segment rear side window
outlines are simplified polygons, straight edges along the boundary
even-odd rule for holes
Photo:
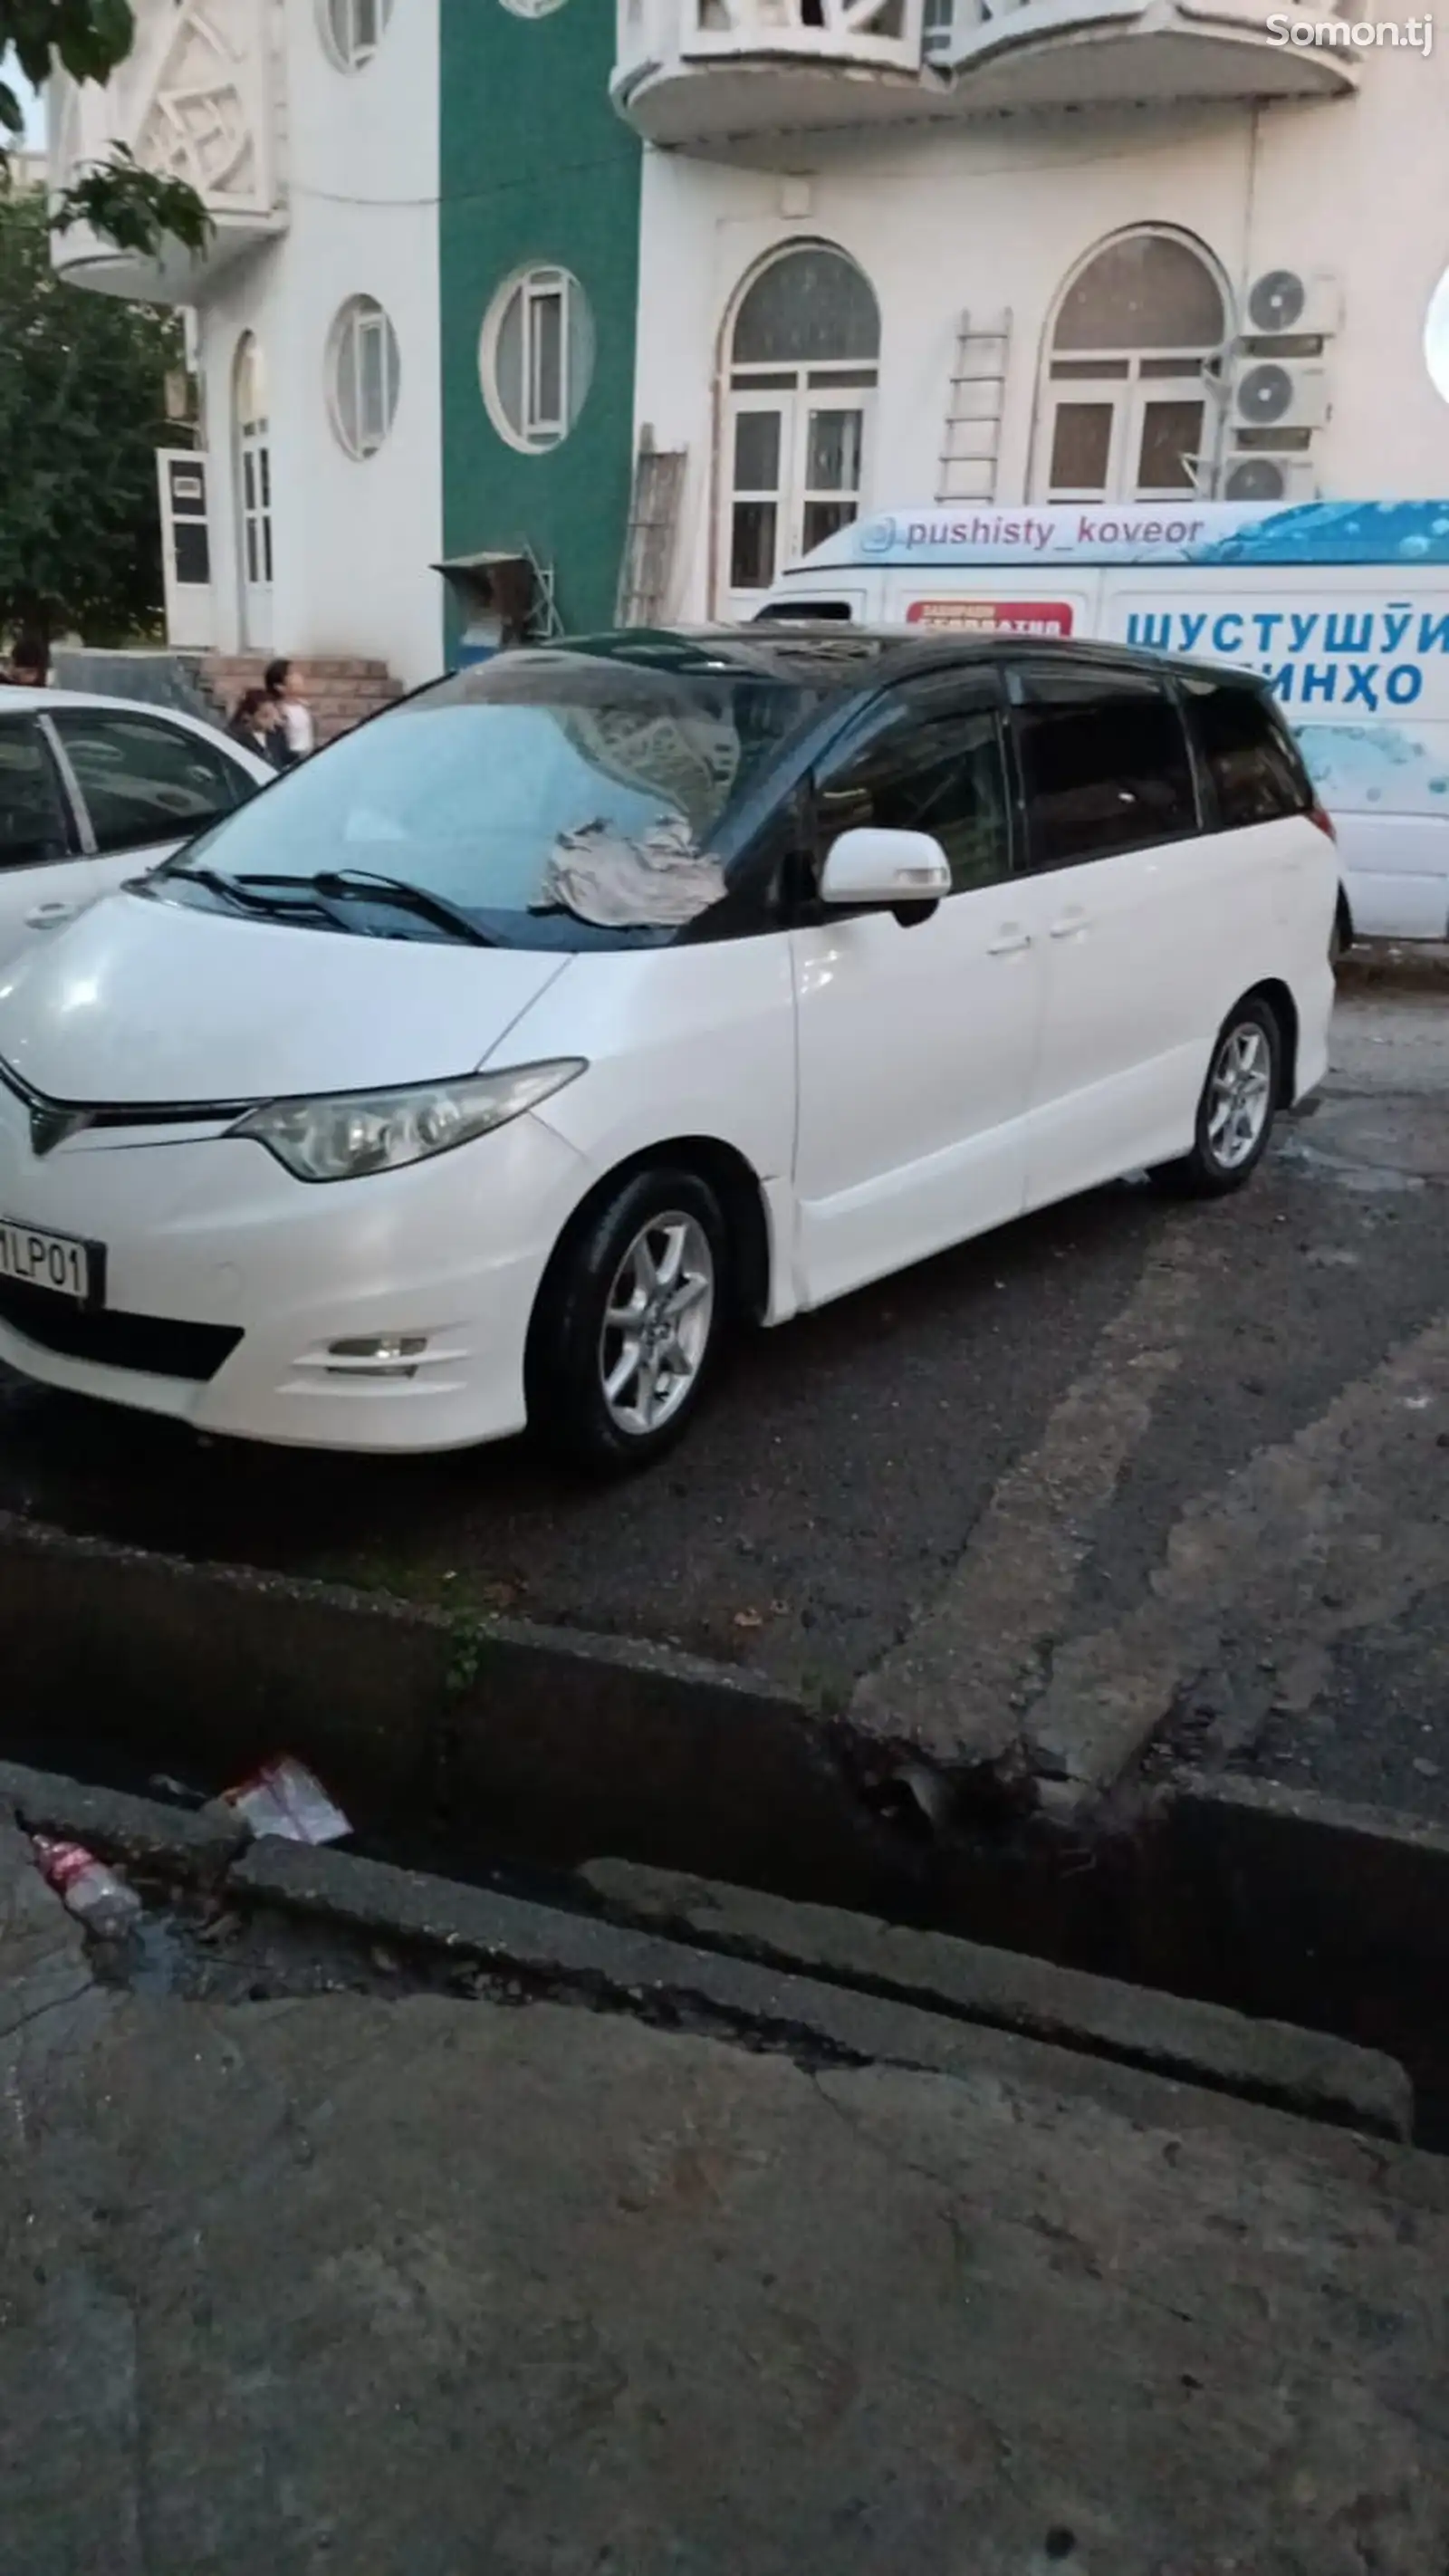
[[[1072,864],[1190,835],[1198,829],[1196,793],[1187,739],[1176,700],[1164,684],[1134,673],[1027,668],[1019,670],[1015,725],[1026,805],[1030,862],[1039,869]]]
[[[89,814],[98,852],[111,853],[187,837],[244,801],[253,791],[251,782],[223,750],[204,737],[146,715],[98,710],[59,712],[54,720]]]
[[[38,725],[31,719],[0,722],[0,868],[35,865],[65,856],[70,846],[66,813],[56,775]]]
[[[1190,728],[1211,787],[1220,829],[1238,828],[1309,811],[1314,795],[1301,756],[1266,693],[1230,681],[1192,677],[1183,684]]]

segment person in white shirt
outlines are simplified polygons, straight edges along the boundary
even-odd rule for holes
[[[288,765],[309,756],[315,747],[315,726],[300,682],[295,676],[295,666],[286,658],[276,658],[268,665],[265,674],[265,689],[279,709],[285,736]]]

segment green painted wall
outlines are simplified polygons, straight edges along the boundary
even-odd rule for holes
[[[555,568],[558,604],[566,626],[575,630],[611,624],[630,493],[641,146],[609,105],[615,24],[614,0],[569,0],[540,19],[521,18],[496,0],[440,0],[440,256],[444,532],[449,556],[525,541]],[[535,456],[516,452],[495,432],[480,391],[478,353],[481,324],[498,287],[511,272],[534,263],[568,267],[588,295],[596,329],[596,361],[590,390],[574,429],[555,450]]]

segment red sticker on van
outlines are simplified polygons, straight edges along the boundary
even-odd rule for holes
[[[1000,602],[958,598],[947,600],[919,600],[909,604],[906,621],[935,629],[1048,637],[1069,637],[1073,629],[1073,609],[1069,603],[1044,601]]]

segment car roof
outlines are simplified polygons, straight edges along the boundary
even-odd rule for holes
[[[1162,674],[1167,670],[1202,676],[1207,669],[1238,685],[1263,688],[1256,673],[1098,639],[1067,639],[1001,635],[913,634],[903,629],[801,619],[772,618],[749,624],[610,631],[560,639],[556,644],[524,650],[584,655],[686,674],[735,666],[742,672],[827,692],[872,689],[915,675],[944,670],[980,668],[1025,658],[1058,662],[1065,666]]]
[[[178,725],[207,739],[224,744],[229,757],[264,784],[276,774],[273,766],[258,753],[228,735],[223,726],[184,709],[149,700],[122,698],[107,694],[5,684],[0,687],[0,719],[9,714],[77,709],[153,716]]]
[[[186,709],[147,700],[118,697],[114,695],[46,687],[7,684],[0,687],[0,713],[82,708],[154,715],[212,733],[222,728]]]

